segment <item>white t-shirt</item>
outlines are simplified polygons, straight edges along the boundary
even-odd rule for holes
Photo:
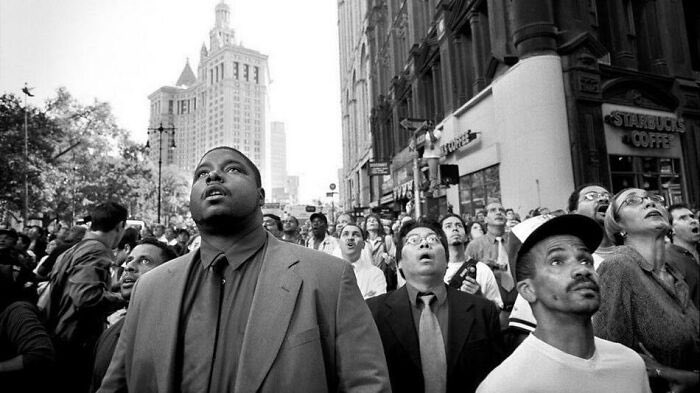
[[[386,279],[382,270],[372,264],[370,254],[363,249],[361,256],[356,262],[351,263],[355,274],[358,287],[364,299],[386,293]],[[333,252],[333,255],[342,259],[343,257],[340,248],[336,248]]]
[[[564,352],[544,342],[531,334],[522,343],[506,360],[489,374],[477,389],[477,393],[577,393],[604,392],[627,393],[647,393],[651,392],[643,360],[638,354],[623,345],[594,337],[596,350],[591,359],[583,359]]]
[[[503,303],[495,276],[489,266],[481,262],[477,262],[476,265],[477,272],[476,273],[476,282],[481,286],[481,291],[485,298],[494,302],[499,309],[503,307]],[[444,279],[444,283],[448,283],[463,263],[464,262],[449,262]]]

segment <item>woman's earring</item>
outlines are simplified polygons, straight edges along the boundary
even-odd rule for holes
[[[623,239],[626,238],[627,235],[626,232],[622,231],[621,230],[620,235]]]

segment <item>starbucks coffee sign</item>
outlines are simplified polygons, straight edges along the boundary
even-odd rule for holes
[[[627,144],[638,148],[661,149],[669,149],[678,134],[684,133],[686,129],[686,125],[683,119],[670,116],[651,114],[636,113],[623,111],[613,111],[604,117],[604,121],[611,126],[627,131],[623,136],[622,141]]]

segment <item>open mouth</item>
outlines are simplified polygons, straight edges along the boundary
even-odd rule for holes
[[[214,200],[222,198],[226,195],[226,190],[219,186],[210,186],[205,190],[204,195],[204,199],[209,200]]]
[[[432,262],[433,260],[433,256],[431,252],[424,252],[420,254],[419,253],[418,260],[421,262]]]
[[[352,249],[353,248],[357,245],[356,244],[354,241],[347,241],[346,244],[347,247]]]
[[[121,287],[124,288],[129,288],[133,286],[136,280],[128,278],[129,279],[124,279],[121,284]]]
[[[663,215],[657,210],[653,210],[651,211],[645,215],[645,218],[654,217],[663,217]]]
[[[597,213],[602,214],[604,217],[608,208],[609,204],[602,204],[598,206]]]
[[[691,232],[695,234],[696,234],[700,233],[700,227],[695,227],[691,229]]]

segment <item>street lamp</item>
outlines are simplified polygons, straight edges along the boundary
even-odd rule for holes
[[[158,128],[148,128],[147,134],[150,138],[151,132],[152,133],[158,132],[159,136],[159,148],[158,171],[158,194],[157,217],[157,222],[160,223],[161,221],[161,184],[162,162],[162,137],[164,132],[172,136],[171,143],[169,147],[172,150],[176,149],[174,137],[175,133],[175,126],[167,127],[163,127],[162,122],[161,122]],[[146,144],[145,148],[150,149],[150,139],[149,139]]]

